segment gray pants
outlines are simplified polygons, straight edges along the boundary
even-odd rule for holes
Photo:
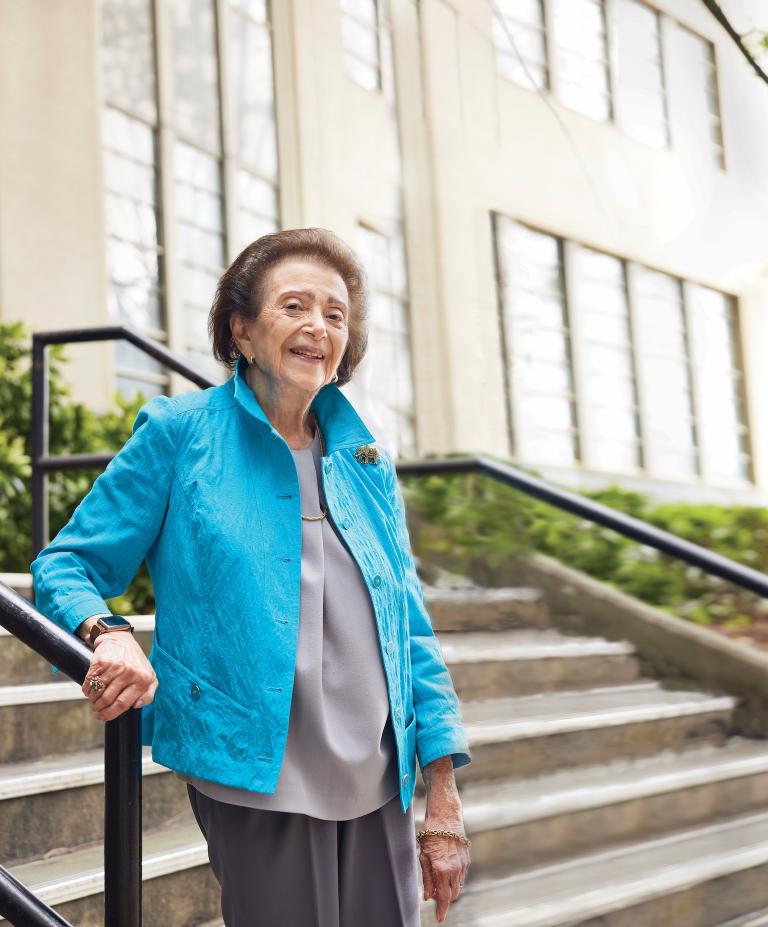
[[[415,838],[413,803],[403,815],[399,795],[369,814],[348,820],[328,821],[302,814],[251,808],[212,799],[187,784],[191,806],[208,846],[209,861],[221,888],[221,908],[226,927],[358,927],[419,927],[420,886],[418,874],[418,847]]]

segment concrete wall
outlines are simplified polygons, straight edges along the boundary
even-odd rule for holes
[[[0,319],[21,320],[33,331],[107,324],[106,299],[106,274],[103,227],[99,127],[99,98],[95,10],[93,0],[23,0],[0,0]],[[111,356],[101,346],[81,345],[68,348],[75,398],[98,403],[111,387]]]
[[[760,84],[719,26],[697,0],[666,0],[656,6],[716,43],[728,170],[719,171],[678,131],[671,150],[657,150],[629,138],[613,125],[595,122],[498,76],[491,36],[491,8],[485,0],[391,0],[396,103],[358,87],[344,72],[337,0],[286,0],[272,5],[283,225],[328,225],[351,241],[358,221],[386,231],[404,204],[419,453],[458,451],[509,454],[490,215],[495,210],[551,233],[735,294],[740,300],[757,492],[730,493],[640,481],[661,494],[768,500],[768,373],[761,357],[768,344],[768,134],[768,88]],[[0,314],[43,328],[107,323],[99,132],[98,5],[96,0],[0,0]],[[111,391],[111,353],[105,346],[69,349],[79,360],[72,372],[77,396],[99,407]],[[585,470],[546,474],[585,486],[604,479]],[[672,89],[686,78],[672,54],[667,78]],[[670,95],[672,130],[683,123],[679,100]],[[170,305],[169,330],[179,332],[179,309]],[[757,11],[758,0],[743,5]]]

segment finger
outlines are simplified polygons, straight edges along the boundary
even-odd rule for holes
[[[451,899],[450,872],[444,869],[439,869],[435,876],[436,886],[436,917],[439,922],[442,922],[447,914],[448,909]]]
[[[434,890],[434,884],[431,869],[431,864],[428,856],[422,851],[419,855],[419,861],[421,866],[424,892],[424,900],[428,900],[432,897]]]
[[[142,689],[139,685],[133,684],[118,690],[114,687],[110,694],[112,699],[103,706],[97,707],[94,704],[94,710],[98,711],[97,716],[98,720],[106,721],[113,720],[132,707],[133,704],[141,693]]]
[[[108,668],[100,672],[89,672],[81,686],[81,690],[88,699],[92,702],[100,698],[106,690],[107,685],[112,682],[114,678],[114,674]],[[90,683],[93,678],[97,676],[103,685],[101,688],[93,688]]]
[[[461,884],[462,879],[461,870],[457,870],[452,876],[450,881],[451,893],[451,901],[455,901],[459,896],[462,887]]]
[[[150,684],[134,703],[132,707],[135,708],[140,708],[149,704],[153,701],[155,692],[157,688],[156,680],[154,680]]]

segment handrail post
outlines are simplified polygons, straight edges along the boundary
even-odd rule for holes
[[[106,723],[104,764],[105,774],[104,863],[104,902],[105,924],[111,927],[142,927],[142,802],[140,709],[129,709],[117,718]]]
[[[44,339],[33,334],[32,341],[32,386],[31,419],[31,488],[32,514],[32,559],[48,544],[49,530],[49,507],[47,487],[48,476],[40,462],[48,456],[49,446],[49,373],[45,355],[46,343]]]

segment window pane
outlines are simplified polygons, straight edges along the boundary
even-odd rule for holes
[[[683,103],[684,128],[690,136],[690,144],[700,147],[716,165],[724,166],[722,142],[722,130],[718,98],[714,48],[713,44],[679,25],[675,31],[675,42],[674,51],[680,62],[680,73],[687,75],[679,90]]]
[[[617,45],[617,77],[618,117],[625,132],[641,141],[661,147],[668,144],[668,132],[661,50],[660,18],[658,13],[637,0],[614,0],[615,17],[614,28]]]
[[[276,180],[278,170],[274,103],[274,91],[271,34],[267,25],[253,20],[233,9],[229,17],[230,42],[229,77],[233,111],[233,124],[236,136],[236,150],[239,160],[258,174],[270,180]]]
[[[645,429],[647,466],[652,475],[683,478],[695,476],[698,472],[697,436],[694,424],[688,347],[680,281],[667,275],[641,267],[637,267],[637,304],[634,318],[639,360],[639,376],[648,418]]]
[[[219,98],[214,7],[212,0],[176,0],[171,6],[173,14],[174,56],[174,92],[176,129],[185,139],[215,153],[220,153]]]
[[[362,364],[367,392],[387,431],[401,456],[415,455],[414,403],[408,319],[406,272],[402,232],[398,229],[391,235],[386,235],[363,226],[357,226],[356,248],[365,268],[368,279],[370,309],[368,354]]]
[[[750,461],[746,419],[742,398],[742,373],[740,366],[735,310],[732,298],[713,290],[694,284],[688,284],[686,289],[691,323],[693,357],[696,365],[700,406],[700,422],[702,451],[710,474],[716,479],[733,480],[747,480],[750,474]]]
[[[273,185],[245,170],[240,169],[237,175],[237,240],[233,243],[235,253],[239,253],[243,248],[263,235],[278,230],[278,214],[277,191]]]
[[[342,0],[340,13],[341,37],[346,73],[357,83],[366,89],[377,90],[382,86],[381,75],[379,19],[378,3],[374,0]]]
[[[611,114],[609,91],[607,45],[603,1],[599,0],[553,0],[553,48],[557,78],[558,97],[568,106],[592,118],[603,120],[609,119]]]
[[[576,245],[571,245],[572,278],[570,282],[571,313],[581,331],[580,346],[581,378],[588,402],[581,412],[590,443],[584,449],[584,458],[594,466],[615,468],[621,463],[623,469],[634,469],[640,466],[637,399],[635,394],[633,357],[628,303],[623,262],[619,259]]]
[[[497,55],[497,66],[504,77],[527,87],[537,87],[543,90],[547,85],[547,71],[544,17],[541,0],[527,0],[523,2],[516,0],[500,0],[498,6],[501,16],[493,9],[492,32]]]
[[[503,216],[496,216],[496,243],[500,273],[502,322],[507,350],[508,373],[516,456],[533,462],[569,465],[576,461],[576,435],[569,332],[567,327],[562,275],[561,247],[557,239],[529,229]]]
[[[157,121],[154,46],[154,33],[151,0],[101,0],[101,69],[105,100],[120,107],[154,125]]]
[[[213,297],[217,280],[224,268],[224,247],[220,166],[217,159],[182,142],[177,142],[174,149],[175,202],[177,223],[176,238],[179,261],[179,279],[188,359],[200,370],[220,382],[224,377],[224,368],[212,361],[205,322]]]

